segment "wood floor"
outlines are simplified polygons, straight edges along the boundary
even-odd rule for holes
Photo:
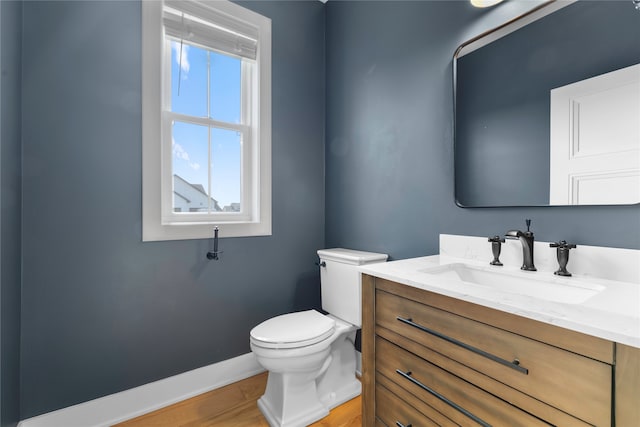
[[[241,427],[269,427],[257,406],[257,400],[264,392],[266,385],[267,373],[263,373],[175,404],[117,425],[117,427],[185,427],[208,426]],[[317,427],[361,427],[361,398],[357,397],[332,410],[329,415],[310,426]]]

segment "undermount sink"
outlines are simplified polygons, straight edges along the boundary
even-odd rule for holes
[[[605,286],[573,278],[554,277],[544,276],[534,272],[511,272],[494,270],[495,267],[480,267],[459,263],[455,263],[421,270],[421,272],[450,281],[455,281],[470,285],[493,289],[514,294],[518,294],[555,302],[570,304],[579,304],[605,290]]]

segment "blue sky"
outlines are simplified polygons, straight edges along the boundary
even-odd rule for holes
[[[240,107],[241,93],[240,78],[241,60],[236,58],[209,51],[178,42],[172,42],[172,111],[200,117],[209,117],[218,120],[235,123],[240,123]],[[209,149],[209,132],[208,127],[175,121],[173,131],[173,172],[179,175],[192,184],[201,184],[219,203],[221,207],[240,202],[240,135],[236,132],[223,129],[211,128],[211,182],[208,181]],[[210,90],[207,90],[208,61],[209,67]]]

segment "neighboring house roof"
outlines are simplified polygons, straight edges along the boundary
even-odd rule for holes
[[[182,199],[187,203],[189,203],[192,201],[186,197],[178,192],[176,191],[174,191],[174,194]]]
[[[234,202],[227,206],[224,206],[223,211],[228,212],[240,212],[240,203],[236,202]]]
[[[207,194],[202,184],[193,184],[187,183],[190,185],[194,188],[195,188],[205,195],[207,195]]]
[[[197,191],[202,194],[205,199],[208,198],[208,195],[204,188],[201,184],[194,184],[190,183],[180,176],[176,174],[173,175],[174,181],[174,194],[175,194],[189,203],[191,201],[176,191],[175,190],[175,182],[178,181],[182,182],[184,184],[189,186]],[[219,205],[218,201],[211,197],[210,199],[212,203],[214,211],[220,211],[223,209]]]

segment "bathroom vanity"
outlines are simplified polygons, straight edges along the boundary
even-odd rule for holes
[[[547,272],[519,272],[515,269],[488,266],[490,250],[477,249],[488,239],[472,241],[454,257],[443,254],[459,236],[441,236],[441,255],[386,263],[362,269],[363,313],[362,347],[363,359],[363,425],[398,426],[462,425],[477,426],[640,426],[640,283],[615,281],[578,274],[568,279],[559,279]],[[517,282],[519,275],[558,288],[558,299],[547,290],[545,295],[525,294],[499,286],[494,288],[484,283],[472,283],[472,277],[457,281],[440,273],[460,267],[482,271]],[[636,257],[635,251],[629,251],[628,256]],[[474,256],[486,257],[485,263]]]

